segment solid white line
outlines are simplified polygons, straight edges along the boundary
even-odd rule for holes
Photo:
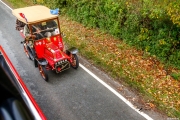
[[[132,103],[131,103],[120,94],[115,90],[107,84],[102,80],[99,78],[85,67],[81,64],[79,66],[82,68],[93,77],[99,82],[103,85],[118,97],[129,106],[138,113],[148,120],[153,120],[153,119],[143,112],[140,111],[134,107]],[[2,1],[0,0],[0,2],[1,2],[10,9],[12,10],[12,8],[11,8]]]
[[[136,109],[133,105],[132,103],[131,103],[120,94],[115,90],[111,87],[98,77],[94,74],[81,64],[80,65],[81,69],[82,68],[93,77],[99,82],[112,92],[124,102],[134,110],[140,114],[141,115],[148,120],[153,120],[153,119],[143,112],[139,111],[139,109]]]
[[[11,8],[6,4],[4,2],[0,0],[0,2],[1,2],[7,7],[11,10],[13,9]]]

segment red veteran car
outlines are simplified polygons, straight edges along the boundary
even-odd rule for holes
[[[56,72],[57,73],[59,73],[70,68],[71,67],[75,69],[77,69],[79,65],[77,54],[78,51],[77,48],[73,47],[67,50],[66,51],[63,42],[62,35],[60,29],[60,24],[59,20],[58,9],[52,10],[44,6],[40,5],[36,5],[36,6],[25,7],[12,10],[12,14],[17,18],[16,25],[16,29],[20,31],[20,33],[24,39],[23,44],[24,50],[26,54],[29,59],[33,60],[35,67],[38,67],[41,75],[45,81],[48,81],[48,77],[47,70],[52,70]]]

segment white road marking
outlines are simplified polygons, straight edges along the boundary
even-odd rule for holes
[[[13,9],[10,7],[2,1],[0,0],[0,2],[1,2],[7,7],[11,10]]]
[[[103,85],[118,97],[129,106],[134,110],[140,114],[141,115],[148,120],[153,120],[153,119],[143,112],[139,111],[139,109],[136,109],[133,105],[132,103],[131,103],[125,98],[115,90],[102,80],[94,74],[81,64],[80,65],[81,69],[82,68],[93,77],[99,82]]]
[[[82,64],[78,65],[93,77],[99,82],[103,85],[118,97],[130,107],[138,113],[148,120],[154,120],[152,118],[143,112],[139,111],[139,109],[136,109],[131,102],[130,102],[119,93],[111,87],[98,77],[89,70],[84,66]],[[12,10],[12,8],[11,8],[6,4],[2,1],[0,0],[0,2],[1,2],[10,9]]]

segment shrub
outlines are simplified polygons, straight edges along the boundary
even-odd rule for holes
[[[167,1],[158,0],[154,1],[146,0],[98,0],[100,1],[92,0],[48,0],[38,0],[43,4],[45,4],[52,8],[56,8],[57,7],[61,9],[61,14],[65,14],[72,18],[72,19],[77,21],[83,24],[88,27],[98,28],[119,38],[125,41],[129,44],[135,46],[139,49],[141,49],[153,55],[157,56],[159,60],[172,65],[180,69],[180,65],[178,61],[180,58],[179,54],[180,48],[180,42],[179,44],[180,38],[179,28],[180,22],[180,17],[176,14],[180,13],[179,4],[177,1]]]

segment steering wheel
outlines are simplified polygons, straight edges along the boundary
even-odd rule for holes
[[[36,32],[33,34],[37,37],[35,38],[36,40],[44,38],[44,35],[42,34],[42,30],[41,32]]]

